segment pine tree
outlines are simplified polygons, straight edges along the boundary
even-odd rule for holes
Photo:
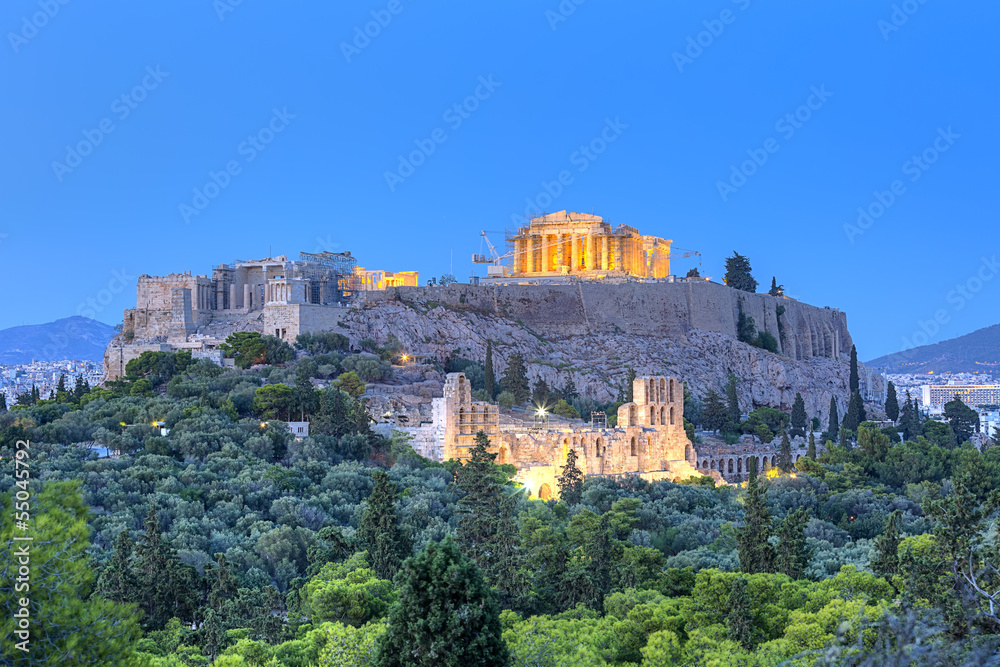
[[[915,406],[908,392],[907,397],[900,414],[899,421],[900,430],[902,431],[904,440],[909,440],[920,433],[919,426],[914,426],[915,416]]]
[[[816,448],[815,435],[813,431],[810,431],[809,435],[809,439],[807,452],[806,457],[815,460],[817,456]]]
[[[751,271],[752,269],[748,258],[734,251],[733,256],[725,259],[725,268],[724,283],[728,286],[732,288],[752,293],[756,291],[758,283],[752,276]]]
[[[78,375],[76,378],[75,384],[73,392],[73,399],[78,402],[83,396],[86,392],[84,388],[84,380],[82,375]]]
[[[516,518],[516,498],[505,491],[505,477],[494,462],[497,455],[489,452],[490,441],[484,431],[476,434],[476,444],[470,453],[470,458],[456,473],[456,484],[464,494],[457,504],[458,524],[456,536],[465,553],[476,563],[488,584],[497,588],[505,602],[509,603],[526,593],[523,556],[519,540],[519,529]]]
[[[589,604],[593,610],[603,610],[605,596],[610,592],[612,584],[611,573],[615,560],[615,543],[614,536],[610,523],[609,513],[605,513],[599,519],[597,529],[588,535],[583,551],[589,560],[586,566],[586,572],[592,588],[593,597]]]
[[[543,378],[539,378],[536,383],[532,391],[531,398],[535,405],[543,408],[548,405],[551,397],[551,390],[546,382]]]
[[[727,419],[734,425],[739,425],[741,414],[738,401],[737,388],[738,379],[735,375],[729,374],[728,381],[726,388],[727,406]]]
[[[803,436],[805,433],[807,418],[804,401],[801,393],[797,392],[793,403],[790,422],[791,426],[790,432],[792,436]]]
[[[403,559],[409,555],[410,543],[407,535],[399,526],[396,511],[396,504],[398,497],[396,486],[391,482],[387,473],[377,469],[372,476],[375,486],[367,501],[367,505],[357,532],[357,539],[360,545],[367,550],[369,561],[378,578],[391,581],[398,569]]]
[[[799,579],[803,578],[810,559],[810,550],[806,547],[805,529],[809,521],[810,510],[804,508],[800,508],[788,514],[778,527],[777,532],[779,539],[779,544],[776,561],[777,571],[794,579]]]
[[[787,432],[782,428],[778,455],[777,456],[777,467],[784,472],[788,473],[792,471],[793,465],[790,442]]]
[[[562,473],[557,480],[560,491],[560,500],[567,505],[577,505],[581,500],[581,496],[584,476],[577,466],[577,455],[575,449],[571,448],[567,454],[566,464],[563,468]]]
[[[506,646],[502,640],[498,606],[474,562],[464,556],[449,536],[441,543],[430,542],[425,550],[404,562],[397,578],[398,601],[390,608],[387,630],[377,641],[372,664],[376,667],[426,667],[432,665],[455,667],[470,665],[489,667],[506,665],[508,657]]]
[[[704,406],[702,413],[702,424],[708,429],[717,432],[725,426],[728,416],[728,411],[721,398],[713,389],[709,389],[706,395]]]
[[[857,398],[858,410],[858,415],[859,425],[864,422],[868,419],[863,399],[860,392],[854,392]]]
[[[741,645],[744,649],[751,651],[755,649],[754,629],[751,600],[748,589],[748,582],[744,577],[738,576],[732,580],[728,601],[729,613],[726,620],[727,628],[727,635],[729,639]]]
[[[576,398],[578,398],[579,394],[572,376],[570,375],[561,393],[564,399],[569,402]]]
[[[858,368],[858,363],[856,346],[852,346],[850,357],[850,367],[849,390],[851,393],[859,391],[860,387]]]
[[[493,362],[493,355],[492,340],[487,340],[484,365],[485,369],[485,390],[488,397],[491,401],[495,399],[496,387],[494,363]]]
[[[59,377],[55,391],[55,396],[58,400],[58,398],[64,398],[66,394],[66,377],[65,373],[61,373]]]
[[[836,442],[839,430],[840,422],[840,418],[838,414],[836,399],[831,395],[828,421],[827,434],[828,439]]]
[[[224,604],[236,596],[238,591],[238,587],[232,572],[232,566],[222,553],[215,553],[216,562],[205,564],[205,576],[209,583],[208,607],[217,612],[221,612]]]
[[[635,369],[631,367],[626,367],[626,376],[623,391],[623,402],[634,402],[634,382],[637,376]]]
[[[899,572],[898,548],[901,541],[899,526],[901,518],[901,510],[896,510],[890,515],[885,532],[875,539],[874,550],[870,565],[872,570],[876,575],[889,580]]]
[[[736,540],[741,571],[749,574],[773,572],[775,556],[773,548],[768,541],[771,534],[771,518],[766,501],[766,486],[761,483],[757,473],[757,462],[755,457],[750,457],[748,465],[748,479],[744,501],[744,525],[736,529]]]
[[[527,376],[527,371],[523,356],[519,353],[512,353],[507,361],[507,367],[500,381],[501,387],[513,394],[516,404],[522,404],[528,401],[531,393]]]
[[[897,394],[894,384],[890,381],[888,384],[886,401],[885,404],[885,410],[888,418],[895,423],[898,420],[900,411]]]

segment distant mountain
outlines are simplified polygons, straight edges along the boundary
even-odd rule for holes
[[[966,335],[934,344],[922,346],[877,358],[864,363],[869,367],[884,368],[890,372],[906,373],[947,372],[991,372],[1000,373],[1000,323],[973,332]]]
[[[26,364],[33,360],[52,361],[65,359],[102,361],[106,345],[116,333],[114,327],[85,317],[73,316],[45,324],[19,326],[0,330],[0,364]]]

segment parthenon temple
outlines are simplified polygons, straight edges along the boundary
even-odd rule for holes
[[[636,228],[624,224],[613,228],[599,216],[565,211],[560,211],[531,219],[528,226],[519,228],[517,235],[510,239],[514,244],[512,275],[528,277],[573,275],[590,278],[615,277],[664,278],[670,275],[670,256],[671,240],[640,234]]]

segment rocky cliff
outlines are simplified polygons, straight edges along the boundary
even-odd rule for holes
[[[571,377],[580,393],[602,401],[613,400],[629,365],[640,375],[669,375],[682,379],[697,397],[712,389],[721,392],[730,373],[742,379],[738,393],[744,413],[762,404],[790,411],[796,391],[803,393],[809,417],[818,416],[825,423],[831,395],[837,398],[842,415],[847,406],[850,340],[844,313],[765,295],[741,293],[721,285],[705,283],[472,287],[467,285],[398,289],[369,294],[341,320],[351,338],[372,337],[383,343],[394,334],[411,354],[426,354],[442,358],[454,354],[482,362],[487,339],[494,341],[496,370],[501,373],[509,354],[519,351],[529,363],[529,375],[561,388]],[[782,354],[774,354],[736,341],[735,329],[739,306],[763,329],[780,336]],[[861,368],[868,395],[882,396],[882,378]]]

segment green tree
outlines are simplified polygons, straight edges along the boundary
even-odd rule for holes
[[[810,459],[815,460],[817,455],[816,449],[815,434],[813,431],[810,431],[809,436],[808,447],[806,456]]]
[[[736,529],[737,547],[741,571],[749,574],[774,572],[775,555],[773,547],[768,541],[771,534],[772,521],[767,505],[766,496],[767,490],[757,474],[757,462],[755,457],[750,457],[748,465],[748,480],[743,501],[744,509],[744,521],[742,526]]]
[[[494,400],[496,396],[496,388],[495,371],[493,359],[493,349],[491,340],[487,340],[487,344],[485,354],[484,366],[485,370],[485,378],[484,387],[489,400]]]
[[[580,419],[581,415],[574,406],[570,404],[564,399],[560,399],[551,410],[553,414],[570,419]]]
[[[805,430],[807,423],[807,418],[804,401],[802,394],[797,391],[793,403],[790,421],[791,426],[790,433],[793,437],[800,437],[805,435]]]
[[[758,338],[755,322],[753,318],[746,315],[743,308],[743,303],[742,299],[738,299],[737,303],[738,309],[737,322],[736,326],[737,338],[740,342],[751,344],[755,344]]]
[[[752,604],[748,589],[748,581],[743,577],[737,576],[732,581],[728,601],[729,613],[726,620],[728,638],[748,650],[753,650],[755,646],[754,636],[755,632],[752,610]]]
[[[108,564],[102,572],[97,582],[96,593],[102,597],[111,601],[123,603],[136,602],[137,581],[132,562],[134,543],[127,530],[122,530],[116,539],[114,553]]]
[[[366,386],[355,371],[349,371],[339,375],[332,385],[345,392],[353,398],[357,398],[364,394],[366,390]]]
[[[776,284],[776,277],[772,276],[771,286],[768,293],[772,296],[778,297],[779,296],[783,296],[784,292],[784,286]]]
[[[776,571],[795,579],[800,579],[804,577],[810,558],[810,551],[806,544],[805,529],[809,521],[810,510],[802,507],[787,515],[778,526],[776,532],[779,539],[779,545],[776,551]]]
[[[699,268],[696,267],[689,269],[685,277],[689,278],[696,277],[700,277],[700,273]]]
[[[265,385],[256,389],[252,405],[253,412],[263,419],[282,419],[288,421],[293,402],[293,388],[287,385],[278,383]]]
[[[901,410],[899,421],[899,426],[905,440],[910,440],[915,438],[922,433],[922,427],[918,410],[916,404],[907,392],[907,398]]]
[[[89,531],[87,524],[88,509],[82,499],[77,482],[47,482],[31,499],[31,525],[27,532],[15,525],[15,508],[11,499],[14,493],[4,493],[0,499],[0,541],[7,549],[2,567],[3,586],[0,590],[0,608],[5,610],[0,626],[4,638],[0,650],[0,663],[11,665],[105,665],[132,664],[134,645],[141,635],[134,606],[109,601],[93,593],[96,575],[88,563]],[[18,580],[19,559],[30,558],[30,582]],[[28,627],[23,629],[18,621],[26,615]],[[21,607],[21,600],[27,600],[27,608]],[[30,542],[17,538],[32,537]]]
[[[790,442],[787,432],[783,429],[781,433],[781,437],[778,454],[775,458],[777,459],[776,464],[781,471],[788,473],[792,471],[793,465]]]
[[[531,394],[527,375],[527,371],[523,356],[519,353],[512,353],[507,361],[507,366],[503,376],[501,377],[500,384],[503,389],[509,391],[513,396],[516,404],[523,404],[528,400]]]
[[[705,428],[717,432],[724,427],[728,419],[728,412],[726,407],[718,393],[713,389],[709,389],[706,395],[702,415],[702,423]]]
[[[740,423],[741,412],[739,406],[737,392],[737,384],[739,380],[735,375],[729,374],[726,389],[726,397],[727,417],[730,422],[735,425]]]
[[[539,378],[536,383],[532,391],[531,399],[535,405],[543,407],[547,406],[551,397],[551,391],[547,383],[543,378]]]
[[[750,263],[747,257],[741,255],[734,251],[733,256],[726,259],[725,264],[725,274],[723,279],[725,284],[732,288],[752,293],[756,291],[758,283],[752,276]]]
[[[763,423],[758,423],[754,429],[754,433],[760,440],[762,444],[769,444],[775,436],[767,425]]]
[[[831,396],[829,411],[827,433],[827,439],[834,441],[836,441],[839,432],[840,420],[838,413],[837,405],[835,397]]]
[[[874,422],[864,422],[858,428],[857,435],[858,447],[866,456],[869,461],[874,462],[880,462],[885,461],[888,455],[891,444],[889,436],[882,432]]]
[[[399,525],[396,513],[396,505],[398,497],[396,486],[391,482],[387,473],[381,470],[375,470],[372,475],[376,485],[367,500],[367,505],[357,532],[357,540],[367,551],[374,572],[381,579],[391,581],[404,558],[408,556],[411,548],[408,536]]]
[[[575,449],[571,448],[567,454],[566,464],[563,468],[562,473],[558,478],[558,484],[560,491],[560,500],[567,505],[575,505],[580,504],[583,484],[583,475],[577,465],[577,455]]]
[[[300,610],[315,625],[331,621],[348,624],[360,627],[372,620],[384,617],[396,597],[391,581],[379,577],[369,566],[365,552],[358,552],[343,563],[328,563],[299,590]]]
[[[455,509],[459,518],[456,536],[466,554],[476,563],[487,583],[497,589],[505,601],[516,599],[525,593],[524,560],[519,541],[519,531],[516,520],[516,498],[505,491],[505,475],[494,462],[497,454],[489,452],[490,440],[483,431],[479,431],[468,461],[455,472],[456,484],[463,493]]]
[[[637,376],[636,370],[630,366],[626,368],[626,375],[621,393],[622,402],[634,402],[634,382]]]
[[[893,382],[889,381],[887,391],[887,396],[885,404],[885,411],[888,418],[895,423],[898,420],[900,411],[896,389]]]
[[[889,580],[899,572],[899,546],[902,540],[900,534],[901,510],[894,510],[890,516],[884,533],[876,538],[874,542],[874,550],[871,557],[871,569],[876,575]]]
[[[944,415],[953,429],[958,443],[963,443],[971,439],[974,433],[980,432],[980,419],[978,413],[963,402],[958,394],[944,406]]]
[[[854,392],[850,395],[850,399],[847,412],[841,426],[855,433],[862,421],[861,409],[862,410],[861,400],[859,392]]]
[[[135,599],[144,613],[142,623],[147,630],[161,630],[171,618],[175,617],[189,623],[194,617],[198,604],[199,592],[197,582],[197,574],[194,569],[180,562],[173,548],[163,540],[156,509],[151,505],[144,524],[145,530],[134,550],[136,557],[135,568],[138,584]]]
[[[858,362],[856,346],[852,345],[850,356],[850,366],[849,389],[850,393],[859,392],[860,388],[860,382],[858,368]]]
[[[507,665],[507,648],[502,640],[498,606],[474,562],[464,556],[450,537],[439,544],[430,542],[424,551],[404,562],[397,579],[399,598],[389,611],[387,631],[377,640],[373,666],[378,667],[464,667],[471,664],[486,667]]]

